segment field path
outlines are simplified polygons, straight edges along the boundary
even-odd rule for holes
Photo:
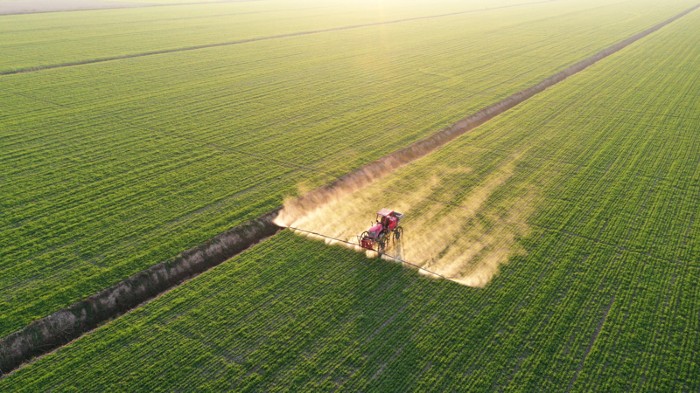
[[[207,243],[184,252],[173,261],[161,263],[129,277],[118,284],[46,317],[35,321],[24,328],[0,340],[0,375],[10,372],[34,357],[47,353],[79,337],[102,323],[119,315],[175,287],[184,281],[208,269],[221,263],[260,241],[277,233],[280,228],[274,223],[278,210],[274,210],[260,218],[234,228],[211,239]],[[340,178],[331,184],[313,191],[285,206],[286,214],[293,218],[328,202],[337,194],[363,187],[402,166],[422,157],[535,95],[666,26],[699,8],[700,3],[652,27],[638,33],[578,62],[532,86],[512,95],[469,116],[442,131],[386,156]],[[603,320],[591,340],[592,346],[602,327]],[[366,24],[348,28],[354,28],[372,25]],[[296,33],[296,35],[310,34],[314,32]],[[400,21],[428,18],[420,17]]]

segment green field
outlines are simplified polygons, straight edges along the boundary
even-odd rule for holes
[[[516,241],[536,229],[578,236],[648,258],[691,263],[700,257],[698,224],[694,222],[700,191],[700,147],[696,133],[700,111],[700,86],[695,65],[700,55],[693,47],[697,35],[690,33],[692,22],[679,21],[674,34],[663,32],[606,61],[616,66],[586,70],[585,76],[575,76],[553,92],[537,95],[525,105],[516,108],[416,163],[400,169],[380,181],[337,199],[306,219],[301,219],[293,226],[345,240],[354,241],[379,206],[390,206],[405,213],[406,240],[400,253],[403,258],[471,285],[483,285],[495,270],[487,268],[523,251]]]
[[[561,19],[565,26],[568,18],[580,23],[569,27],[575,29],[587,28],[589,34],[597,30],[590,22],[599,17],[607,17],[611,23],[587,42],[581,42],[575,47],[598,46],[597,38],[605,34],[651,23],[667,14],[672,15],[693,2],[677,0],[672,7],[662,7],[648,0],[636,5],[627,4],[608,5],[602,0],[587,2],[578,1],[573,4],[540,4],[536,1],[480,0],[461,1],[443,0],[437,4],[421,1],[407,3],[395,0],[382,2],[364,1],[349,3],[336,0],[324,1],[290,1],[271,0],[172,6],[4,16],[1,31],[4,38],[0,45],[3,55],[0,59],[0,72],[164,50],[176,50],[193,46],[229,43],[241,40],[275,37],[281,40],[281,35],[332,29],[342,29],[327,32],[325,41],[335,45],[334,53],[340,56],[339,43],[346,49],[356,45],[342,36],[343,29],[358,27],[375,38],[385,31],[391,36],[395,26],[370,24],[407,20],[404,29],[421,25],[458,24],[460,32],[454,38],[462,37],[477,41],[484,38],[465,34],[476,33],[486,34],[502,28],[509,28],[535,35],[542,33],[542,28],[521,30],[518,24],[540,22],[545,19]],[[391,46],[396,41],[390,40],[385,43]],[[610,11],[603,12],[600,7]]]
[[[485,2],[432,4],[420,3],[405,8],[394,2],[382,16],[360,9],[347,16],[344,5],[331,3],[324,7],[305,7],[305,3],[259,2],[0,16],[2,35],[0,69],[9,70],[271,35],[419,16],[443,16],[290,37],[0,76],[0,139],[2,179],[0,229],[0,336],[5,336],[42,317],[200,243],[230,227],[275,208],[300,187],[306,189],[322,185],[355,168],[428,135],[607,46],[686,9],[692,2],[679,1],[661,6],[651,1],[617,3],[577,1],[534,4],[484,11]],[[552,35],[553,28],[568,34]],[[461,10],[473,12],[444,16]],[[510,3],[489,3],[490,8]],[[216,16],[228,9],[231,15]]]
[[[0,390],[150,391],[205,390],[272,391],[344,390],[349,391],[700,391],[700,287],[700,201],[700,70],[700,12],[696,11],[463,136],[433,154],[404,167],[377,184],[342,200],[353,207],[335,219],[359,213],[366,221],[378,204],[406,207],[407,241],[418,241],[431,233],[447,235],[430,239],[440,254],[456,257],[432,262],[434,269],[451,269],[450,263],[476,246],[479,252],[458,266],[466,278],[484,260],[499,259],[498,272],[483,289],[429,279],[401,266],[285,232],[1,380]],[[296,132],[331,139],[281,146],[286,134],[270,132],[270,146],[250,135],[240,145],[263,155],[325,169],[329,174],[308,181],[311,186],[328,180],[335,171],[345,171],[456,119],[546,71],[542,69],[506,83],[473,107],[476,80],[488,85],[519,64],[505,54],[518,48],[503,38],[503,61],[470,80],[467,71],[452,87],[443,87],[446,101],[428,87],[420,99],[377,115],[381,121],[351,122],[337,120],[336,133],[301,127]],[[141,144],[143,164],[128,156],[136,170],[149,162],[155,169],[175,147],[211,153],[227,175],[223,151],[239,151],[223,132],[188,129],[179,121],[169,133],[181,137],[162,149],[163,157],[146,154],[154,145]],[[221,212],[201,211],[202,227],[193,217],[181,233],[194,239],[248,216],[229,212],[222,203]],[[347,151],[360,126],[379,123],[388,128],[374,148],[340,158],[323,148]],[[277,204],[307,172],[299,172],[299,178],[287,174],[260,189],[278,191],[256,205],[239,198],[252,215]],[[377,89],[377,100],[384,92],[387,105],[419,93],[415,83],[401,95],[400,86],[419,76],[397,66],[397,84]],[[478,59],[472,54],[445,59],[444,70],[468,70]],[[421,42],[434,51],[428,36],[403,30],[395,38],[406,37],[406,54]],[[400,142],[393,139],[388,123],[415,124],[415,134]],[[457,35],[444,24],[425,23],[431,37]],[[159,198],[137,222],[157,226]],[[204,192],[225,191],[198,183],[190,188],[195,201]],[[347,102],[348,108],[365,101],[368,112],[378,104],[360,99],[365,85],[357,86],[357,99]],[[562,46],[559,52],[569,52],[569,61],[588,52]],[[201,175],[188,166],[167,176]],[[150,242],[133,242],[133,248],[145,253]],[[252,165],[238,176],[267,171]],[[106,229],[121,221],[117,215],[112,223],[97,220]],[[133,124],[157,122],[144,115]],[[230,150],[205,149],[230,143]],[[586,24],[577,12],[567,17]],[[459,231],[443,223],[459,221]],[[149,241],[157,232],[140,232]],[[36,258],[32,266],[45,266]]]

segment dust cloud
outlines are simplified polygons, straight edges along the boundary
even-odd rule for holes
[[[357,182],[345,182],[342,187],[317,190],[300,198],[287,200],[275,223],[281,226],[296,228],[299,234],[322,239],[328,244],[339,244],[366,253],[368,257],[376,257],[378,253],[361,249],[357,244],[357,236],[372,224],[377,210],[386,207],[406,214],[400,225],[405,229],[402,241],[390,243],[383,259],[405,261],[422,268],[421,273],[434,277],[434,273],[470,287],[483,287],[499,272],[499,267],[513,256],[524,253],[517,240],[529,233],[527,218],[532,214],[535,191],[514,177],[516,167],[522,153],[505,159],[485,177],[465,191],[452,185],[465,178],[475,176],[470,168],[439,167],[431,168],[430,176],[422,177],[407,171],[398,171],[390,175],[373,177]]]

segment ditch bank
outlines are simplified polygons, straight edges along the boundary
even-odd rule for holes
[[[171,260],[157,264],[148,269],[130,276],[121,282],[73,305],[33,322],[24,328],[0,340],[0,377],[35,357],[50,352],[89,331],[106,321],[116,317],[193,277],[227,260],[264,239],[272,236],[282,229],[275,223],[277,216],[312,209],[327,202],[337,194],[362,187],[402,166],[426,155],[456,138],[514,107],[538,93],[556,84],[699,8],[700,4],[613,45],[549,77],[533,86],[516,93],[497,103],[487,107],[447,128],[429,137],[379,159],[297,199],[286,203],[282,212],[280,208],[216,236],[200,246],[188,250]]]
[[[0,340],[0,372],[6,373],[35,357],[51,351],[95,328],[102,323],[126,312],[191,278],[229,259],[262,240],[271,236],[281,229],[273,223],[278,211],[276,210],[220,234],[201,245],[188,250],[171,260],[160,263],[129,277],[115,285],[44,318],[35,321],[24,328]]]

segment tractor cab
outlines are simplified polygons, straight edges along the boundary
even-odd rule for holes
[[[403,215],[402,214],[388,209],[384,208],[377,212],[377,222],[382,225],[385,229],[389,231],[393,231],[398,225],[399,221]]]

